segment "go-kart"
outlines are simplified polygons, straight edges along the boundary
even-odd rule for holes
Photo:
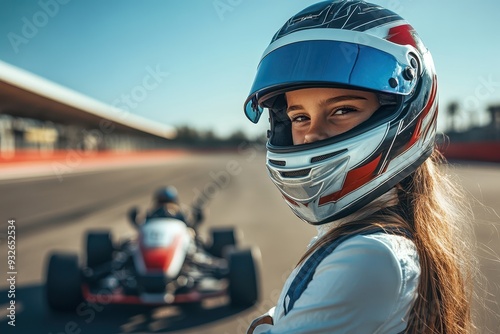
[[[190,307],[200,307],[204,299],[221,296],[229,296],[231,304],[237,306],[251,306],[259,299],[258,266],[260,254],[256,248],[238,249],[237,233],[234,228],[219,228],[211,230],[211,242],[207,243],[202,242],[194,229],[189,227],[184,221],[170,217],[146,218],[140,225],[135,222],[137,212],[133,210],[130,216],[139,233],[136,238],[126,240],[118,244],[113,242],[110,231],[89,231],[86,236],[86,249],[83,262],[77,254],[63,253],[54,253],[50,255],[46,273],[46,297],[50,309],[57,311],[74,311],[77,306],[84,301],[107,304],[125,304],[176,305]]]

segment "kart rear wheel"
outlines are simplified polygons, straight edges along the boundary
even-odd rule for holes
[[[237,246],[238,242],[237,234],[235,229],[231,227],[225,228],[215,228],[211,230],[212,236],[212,243],[210,247],[206,250],[211,254],[215,256],[220,258],[224,257],[224,249],[229,246]]]
[[[75,254],[68,253],[70,254],[52,254],[50,257],[46,277],[45,291],[48,304],[51,309],[57,311],[75,311],[76,308],[83,300],[81,287],[82,283],[82,278],[78,262],[78,256]]]
[[[229,293],[232,306],[249,306],[253,305],[258,301],[259,293],[259,286],[258,265],[260,257],[260,252],[256,249],[245,249],[241,250],[233,248],[229,250],[227,255],[229,264]]]
[[[92,232],[88,232],[86,239],[86,245],[87,267],[95,268],[103,264],[108,263],[112,261],[112,256],[114,249],[112,241],[111,234],[109,231],[96,231]]]

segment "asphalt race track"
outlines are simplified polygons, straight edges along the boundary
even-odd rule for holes
[[[299,221],[288,209],[277,190],[267,178],[264,155],[251,147],[238,153],[182,156],[160,165],[115,169],[65,175],[61,181],[55,175],[33,178],[0,181],[1,259],[0,302],[0,333],[160,333],[164,332],[187,333],[244,333],[250,321],[256,316],[266,311],[276,302],[281,286],[315,232],[314,228]],[[93,228],[107,228],[112,230],[116,240],[133,234],[134,230],[127,221],[126,212],[133,204],[145,209],[150,203],[152,193],[157,187],[169,184],[176,185],[182,201],[187,205],[199,195],[208,200],[206,220],[201,233],[211,226],[238,226],[243,235],[243,246],[257,245],[262,253],[261,274],[261,302],[250,309],[233,309],[223,297],[206,303],[203,310],[187,314],[175,307],[147,307],[89,304],[84,313],[52,314],[46,307],[43,292],[46,256],[52,251],[58,250],[82,252],[83,236],[86,230]],[[482,164],[454,164],[451,169],[461,180],[469,193],[484,205],[474,204],[476,233],[479,247],[478,251],[482,272],[485,276],[489,294],[480,293],[490,310],[478,309],[481,333],[500,333],[500,286],[500,237],[499,233],[500,219],[495,212],[500,213],[500,165]],[[7,253],[6,238],[8,219],[15,219],[16,235],[15,327],[8,325],[9,285],[5,278],[8,271],[6,263]]]

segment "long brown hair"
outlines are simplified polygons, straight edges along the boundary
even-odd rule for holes
[[[380,228],[385,228],[390,234],[396,229],[404,229],[410,231],[419,256],[421,271],[417,297],[409,316],[408,323],[405,333],[411,334],[422,333],[459,334],[470,333],[473,329],[470,310],[473,292],[473,283],[478,269],[474,254],[475,247],[471,222],[471,208],[463,199],[462,191],[445,171],[445,164],[437,165],[444,160],[437,150],[414,173],[402,181],[398,187],[399,204],[385,208],[365,218],[347,222],[329,231],[305,253],[299,262],[299,264],[318,248],[344,235]]]

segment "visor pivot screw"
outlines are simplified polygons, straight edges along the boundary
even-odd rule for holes
[[[390,78],[389,80],[389,84],[391,88],[396,88],[398,85],[398,80],[395,78]]]
[[[418,65],[418,64],[415,58],[411,58],[410,61],[411,66],[416,69]]]
[[[415,71],[414,69],[410,67],[406,67],[404,71],[403,72],[403,76],[406,80],[410,81],[414,79],[415,75]]]

